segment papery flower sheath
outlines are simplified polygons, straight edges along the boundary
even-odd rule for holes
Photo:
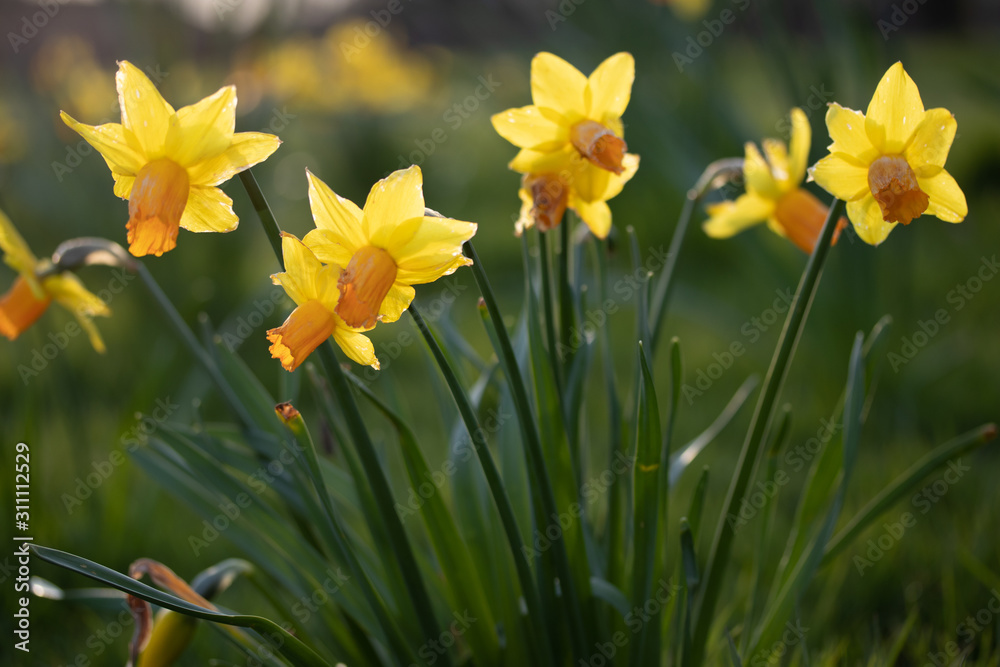
[[[800,187],[805,175],[811,141],[811,129],[805,114],[800,108],[793,108],[791,112],[791,138],[788,146],[782,141],[775,139],[762,140],[763,156],[754,143],[746,142],[743,172],[746,192],[734,201],[725,201],[707,207],[710,217],[704,224],[705,233],[714,238],[727,238],[749,227],[766,221],[772,231],[786,237],[807,254],[812,252],[827,216],[828,208],[811,193]],[[833,239],[834,244],[840,232],[846,225],[846,220],[840,219]]]
[[[306,235],[304,241],[320,261],[344,267],[338,281],[340,296],[336,312],[348,326],[370,328],[378,322],[395,322],[414,299],[413,285],[432,282],[472,262],[462,252],[462,244],[476,234],[476,223],[426,215],[422,190],[422,175],[418,166],[411,167],[394,172],[374,185],[362,210],[352,202],[337,195],[317,177],[307,171],[310,203],[317,228]]]
[[[297,306],[282,325],[267,332],[267,338],[272,344],[269,349],[273,357],[280,360],[286,370],[293,371],[321,344],[332,336],[348,357],[360,364],[380,368],[372,343],[362,332],[373,327],[349,327],[337,313],[341,296],[338,286],[342,269],[336,264],[325,265],[295,236],[283,232],[282,248],[286,271],[272,275],[273,284],[280,285]]]
[[[116,78],[122,122],[91,126],[80,123],[62,111],[60,118],[102,154],[115,179],[114,194],[129,201],[128,239],[130,252],[137,257],[152,254],[159,256],[175,247],[179,227],[195,232],[230,232],[238,226],[238,219],[232,209],[232,201],[218,186],[236,174],[264,160],[276,150],[281,141],[275,135],[253,132],[235,133],[236,90],[234,86],[227,86],[195,104],[176,110],[165,101],[148,77],[131,63],[122,60]]]
[[[833,103],[829,106],[826,121],[832,142],[829,147],[830,153],[809,169],[810,178],[833,195],[847,202],[847,213],[859,237],[869,244],[879,245],[899,222],[905,225],[926,212],[952,224],[962,222],[968,212],[965,196],[955,179],[943,168],[958,127],[954,116],[945,108],[925,109],[916,85],[898,61],[882,77],[865,114]]]
[[[4,261],[19,274],[11,288],[0,299],[0,333],[10,340],[14,340],[34,323],[47,309],[53,300],[72,312],[97,352],[103,353],[106,349],[99,333],[91,318],[95,316],[108,316],[111,312],[102,300],[87,290],[75,275],[68,272],[52,273],[52,263],[48,260],[38,261],[8,218],[0,211],[0,249],[4,254]]]
[[[509,109],[492,117],[492,125],[500,135],[521,149],[508,166],[524,176],[519,194],[523,204],[517,231],[537,224],[542,231],[558,226],[567,207],[573,209],[597,237],[606,238],[611,226],[611,212],[606,202],[617,195],[638,169],[639,156],[627,153],[621,117],[628,104],[634,79],[634,61],[630,53],[621,52],[608,58],[587,77],[560,57],[545,52],[537,54],[531,63],[531,84],[533,105]]]

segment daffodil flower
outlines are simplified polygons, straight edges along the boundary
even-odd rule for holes
[[[831,137],[830,154],[809,169],[810,178],[835,196],[847,202],[847,213],[860,238],[871,245],[879,245],[898,223],[907,224],[926,212],[952,224],[961,222],[969,212],[965,197],[956,180],[943,168],[958,127],[954,116],[944,108],[925,110],[916,85],[898,61],[882,77],[865,114],[833,103],[829,107],[825,120]]]
[[[639,156],[627,153],[621,117],[629,103],[634,74],[634,61],[631,54],[623,52],[607,58],[588,78],[560,57],[545,52],[535,55],[531,65],[531,84],[533,105],[509,109],[492,117],[492,124],[500,135],[521,149],[508,167],[525,175],[519,195],[524,203],[518,230],[537,224],[542,231],[557,226],[566,208],[573,208],[598,238],[606,237],[611,227],[611,212],[606,202],[618,194],[638,168]]]
[[[283,232],[282,247],[285,271],[271,276],[273,283],[281,286],[297,306],[281,327],[269,330],[266,337],[272,344],[269,349],[273,357],[280,360],[286,370],[293,371],[321,344],[332,336],[348,357],[360,364],[379,368],[373,345],[361,332],[373,327],[360,328],[348,326],[337,312],[341,296],[338,286],[342,270],[340,266],[333,264],[325,265],[295,236]]]
[[[53,300],[71,311],[87,334],[95,350],[100,353],[105,352],[105,346],[96,327],[90,319],[94,316],[109,316],[110,311],[102,300],[87,290],[75,275],[67,272],[53,273],[51,261],[36,259],[23,239],[6,216],[0,211],[0,249],[4,254],[4,261],[19,274],[13,285],[0,299],[0,333],[10,340],[14,340],[34,323],[46,310]]]
[[[217,187],[236,174],[264,160],[276,150],[281,141],[273,135],[254,132],[235,133],[236,89],[231,85],[194,104],[175,111],[163,98],[149,79],[131,63],[122,60],[116,78],[122,122],[91,126],[79,123],[63,111],[60,118],[102,154],[115,179],[114,194],[129,201],[128,241],[132,255],[162,254],[174,248],[180,226],[192,232],[230,232],[238,226],[238,219],[232,209],[232,200]]]
[[[473,262],[462,254],[462,244],[476,234],[476,223],[426,215],[422,190],[422,175],[418,166],[411,167],[394,172],[374,185],[362,210],[352,202],[337,195],[321,180],[307,171],[310,203],[317,228],[305,235],[304,242],[322,262],[344,267],[338,281],[340,296],[335,312],[349,327],[372,328],[378,321],[395,322],[411,303],[415,294],[413,285],[432,282]]]
[[[705,233],[714,238],[727,238],[749,227],[766,221],[772,231],[786,237],[807,254],[812,252],[827,216],[828,208],[811,193],[800,187],[805,175],[811,140],[811,129],[805,114],[800,108],[791,110],[791,140],[788,146],[780,140],[766,139],[762,141],[763,156],[754,143],[746,142],[743,172],[746,192],[734,201],[725,201],[708,207],[710,218],[704,224]],[[834,243],[846,224],[843,218],[835,231]]]

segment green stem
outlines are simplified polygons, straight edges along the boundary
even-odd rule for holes
[[[558,268],[559,272],[558,281],[560,316],[560,341],[567,352],[567,357],[561,360],[562,369],[569,368],[572,361],[573,353],[570,343],[572,330],[576,323],[575,318],[572,288],[570,284],[570,226],[567,219],[560,227],[560,250]]]
[[[411,303],[409,311],[430,349],[444,376],[465,424],[501,519],[514,562],[528,612],[527,625],[528,633],[533,645],[532,650],[536,656],[547,656],[552,665],[558,662],[549,640],[549,634],[538,631],[550,622],[543,613],[539,593],[536,589],[513,508],[499,472],[486,443],[485,432],[481,426],[468,396],[439,344],[415,304]]]
[[[207,351],[202,347],[197,338],[145,266],[139,262],[134,262],[134,268],[173,327],[189,350],[200,363],[217,386],[230,407],[248,428],[255,428],[257,423],[240,400],[238,396]]]
[[[539,232],[538,236],[539,240],[539,269],[543,302],[546,337],[555,380],[561,397],[563,393],[563,369],[567,361],[561,357],[563,351],[569,348],[562,346],[562,341],[556,337],[555,315],[550,268],[548,233]],[[526,278],[528,282],[528,289],[532,289],[529,276],[526,271]]]
[[[524,431],[528,465],[533,468],[538,487],[542,508],[546,519],[552,519],[558,516],[554,493],[542,451],[538,427],[532,412],[524,380],[494,294],[481,260],[471,242],[466,242],[464,246],[467,256],[473,260],[472,270],[493,324],[500,347],[500,357],[510,386],[516,413]],[[586,661],[586,638],[581,605],[569,561],[565,541],[562,534],[553,541],[554,554],[564,603],[568,618],[575,663],[580,660]]]
[[[702,592],[696,607],[691,656],[684,663],[697,666],[702,663],[708,634],[720,592],[724,573],[735,533],[728,528],[727,517],[736,513],[757,462],[762,443],[773,415],[777,399],[815,294],[836,226],[845,204],[840,200],[834,200],[820,236],[806,266],[769,368],[747,437],[744,443],[716,530],[704,573]]]
[[[394,498],[355,400],[333,348],[333,342],[329,340],[319,347],[319,354],[329,379],[335,400],[341,407],[347,426],[374,497],[393,550],[392,554],[382,555],[397,560],[418,618],[425,641],[437,636],[440,632],[436,626],[435,615],[412,549],[396,510]],[[441,656],[446,664],[450,664],[450,658],[446,652]]]
[[[729,179],[734,175],[742,173],[743,158],[727,158],[711,163],[698,179],[694,187],[686,193],[684,204],[668,250],[666,261],[657,283],[650,307],[650,321],[652,326],[651,355],[655,354],[656,345],[664,322],[669,298],[672,286],[672,279],[681,247],[695,207],[702,197],[722,178]]]
[[[339,521],[324,481],[314,443],[301,415],[296,410],[291,416],[279,415],[294,437],[305,455],[310,482],[325,511],[328,525],[338,550],[353,578],[360,583],[363,594],[376,615],[397,658],[401,663],[412,664],[416,659],[415,655],[404,639],[398,626],[392,618],[350,546],[348,538]]]
[[[264,195],[250,169],[247,169],[239,173],[239,177],[262,223],[265,232],[283,271],[285,266],[282,252],[281,231]]]

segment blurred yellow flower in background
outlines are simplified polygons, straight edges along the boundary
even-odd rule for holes
[[[0,249],[4,254],[4,261],[19,274],[13,285],[0,299],[0,333],[10,340],[14,340],[37,320],[45,311],[53,300],[72,312],[97,352],[105,352],[105,346],[96,327],[90,319],[94,316],[110,316],[110,311],[102,300],[87,290],[75,275],[67,272],[50,274],[53,265],[47,260],[38,261],[4,212],[0,212]]]
[[[762,141],[764,157],[753,142],[746,142],[743,172],[746,192],[734,201],[725,201],[707,207],[710,217],[704,224],[704,232],[714,238],[728,238],[749,227],[766,221],[772,231],[787,238],[806,253],[812,253],[828,213],[828,208],[811,193],[800,187],[805,175],[811,141],[811,129],[806,115],[800,108],[793,108],[791,112],[791,138],[788,146],[782,141],[768,138]],[[841,230],[846,227],[846,220],[840,219],[833,240],[835,244]]]
[[[598,238],[606,238],[611,226],[611,212],[606,202],[618,194],[638,168],[639,156],[627,153],[621,117],[629,103],[634,74],[634,60],[630,53],[618,53],[604,60],[588,78],[564,60],[550,53],[536,54],[531,65],[531,84],[533,105],[510,109],[492,116],[492,124],[500,135],[521,149],[508,167],[525,175],[519,195],[523,203],[518,230],[537,224],[542,231],[557,226],[566,208],[574,209]]]
[[[129,62],[121,61],[116,78],[122,122],[95,126],[83,125],[62,111],[61,118],[101,153],[112,172],[115,182],[114,191],[117,196],[129,199],[128,241],[132,255],[162,254],[174,248],[180,226],[195,232],[229,232],[237,227],[238,219],[232,209],[232,200],[217,187],[236,174],[264,160],[276,150],[281,141],[273,135],[254,132],[235,133],[236,89],[231,85],[196,103],[176,111],[162,97],[147,76]]]
[[[418,165],[394,172],[373,186],[363,210],[352,202],[337,195],[322,181],[308,172],[310,203],[317,228],[305,235],[304,242],[322,262],[344,267],[338,282],[340,299],[335,312],[351,327],[373,327],[377,321],[395,322],[411,303],[415,294],[412,285],[432,282],[473,262],[462,254],[462,244],[477,232],[477,224],[446,218],[426,215],[422,190],[422,174]]]
[[[346,325],[337,312],[340,295],[338,285],[342,267],[333,264],[325,265],[294,235],[283,233],[282,246],[285,271],[271,276],[273,284],[280,285],[297,306],[282,325],[267,332],[267,338],[272,344],[269,349],[273,357],[280,360],[286,370],[293,371],[321,344],[332,336],[348,357],[360,364],[379,368],[373,344],[361,331],[373,328],[353,328]]]
[[[957,123],[953,115],[943,107],[925,111],[917,86],[898,61],[883,75],[865,114],[831,103],[825,119],[831,137],[830,154],[809,169],[810,178],[833,195],[847,202],[847,212],[858,235],[869,244],[879,245],[898,223],[907,224],[926,212],[952,224],[962,222],[968,212],[965,196],[953,177],[943,168],[957,130]]]

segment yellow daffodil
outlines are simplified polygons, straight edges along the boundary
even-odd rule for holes
[[[476,234],[477,224],[426,215],[422,190],[422,175],[419,167],[413,166],[392,173],[374,185],[362,210],[352,202],[337,195],[322,181],[307,171],[310,203],[317,228],[305,235],[304,242],[322,262],[344,267],[337,284],[341,296],[335,312],[349,327],[370,328],[378,322],[396,322],[415,296],[413,285],[432,282],[472,262],[462,252],[462,244]]]
[[[273,135],[254,132],[235,133],[236,87],[227,86],[201,101],[176,111],[162,97],[150,80],[130,62],[121,61],[116,78],[122,122],[93,126],[83,125],[61,111],[62,120],[102,154],[115,179],[114,194],[129,201],[128,239],[130,252],[137,257],[152,254],[159,256],[175,247],[179,226],[194,232],[230,232],[238,226],[238,219],[232,209],[232,200],[217,187],[236,174],[264,160],[276,150],[281,141]]]
[[[916,85],[898,61],[883,75],[865,114],[833,103],[828,108],[826,123],[833,143],[829,145],[830,154],[809,169],[811,179],[835,196],[847,202],[847,214],[861,239],[872,245],[881,244],[898,222],[905,225],[926,212],[952,224],[962,222],[968,211],[965,196],[944,165],[957,130],[957,122],[949,111],[943,108],[925,110]]]
[[[380,368],[372,342],[360,332],[371,328],[349,327],[337,313],[341,295],[338,285],[343,270],[336,264],[324,265],[301,241],[291,234],[283,233],[282,248],[286,271],[272,275],[273,283],[282,287],[297,306],[281,327],[267,331],[267,338],[272,344],[269,349],[273,357],[280,360],[286,370],[293,371],[322,343],[331,335],[348,357],[360,364]]]
[[[95,316],[109,316],[110,311],[101,299],[87,290],[73,273],[52,273],[52,263],[47,260],[38,261],[11,222],[4,214],[0,211],[0,249],[4,254],[4,261],[19,274],[12,287],[0,299],[0,333],[10,340],[14,340],[43,314],[53,300],[72,312],[88,335],[94,349],[100,353],[105,352],[105,346],[91,318]]]
[[[811,140],[811,129],[805,114],[800,108],[791,110],[791,140],[788,146],[780,140],[766,138],[762,143],[764,157],[753,142],[746,142],[743,172],[746,192],[734,201],[725,201],[708,207],[710,218],[704,224],[704,231],[713,238],[727,238],[753,225],[766,221],[770,229],[781,236],[785,236],[806,253],[812,252],[827,216],[828,208],[811,193],[800,187],[805,174]],[[841,218],[835,231],[834,243],[847,222]]]
[[[623,52],[609,57],[588,77],[559,57],[545,52],[535,55],[531,65],[531,84],[533,105],[509,109],[492,117],[493,126],[500,135],[521,149],[508,167],[524,175],[519,195],[523,203],[518,230],[537,224],[542,231],[557,226],[567,208],[573,209],[598,238],[606,237],[611,227],[611,212],[606,202],[618,194],[638,169],[639,157],[626,151],[621,118],[629,102],[634,75],[634,61],[631,54]]]

